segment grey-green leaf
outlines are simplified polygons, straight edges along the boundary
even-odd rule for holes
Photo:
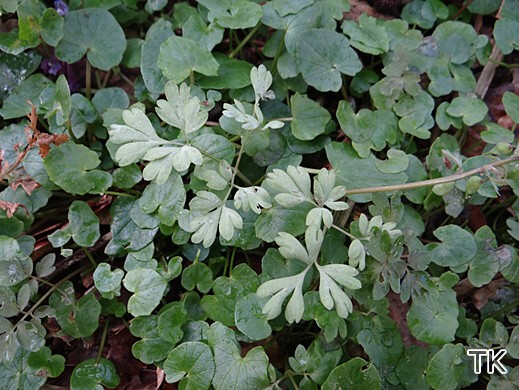
[[[56,56],[60,59],[69,63],[74,63],[81,59],[86,53],[88,61],[95,67],[106,71],[120,63],[124,52],[126,48],[126,41],[124,33],[121,27],[114,17],[109,11],[99,8],[87,8],[78,10],[71,11],[65,16],[64,31],[63,37],[56,48]]]
[[[345,36],[334,31],[322,29],[313,29],[301,33],[297,38],[295,48],[295,58],[304,79],[308,84],[323,92],[330,91],[338,91],[342,84],[341,73],[346,75],[353,76],[361,70],[362,64],[354,50],[351,48],[348,40]]]

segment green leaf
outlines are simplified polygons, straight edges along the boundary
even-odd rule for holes
[[[70,386],[71,390],[77,390],[98,389],[100,384],[110,389],[115,388],[119,385],[120,380],[115,367],[112,361],[101,357],[97,363],[95,359],[89,359],[79,363],[74,369],[70,381]]]
[[[519,367],[515,367],[509,371],[506,375],[492,375],[488,384],[487,385],[487,390],[513,390],[517,387],[517,383],[519,383]]]
[[[174,346],[174,344],[164,339],[160,335],[158,325],[158,316],[146,316],[142,317],[137,317],[132,320],[130,326],[130,330],[133,335],[142,339],[134,343],[132,347],[132,354],[146,364],[150,364],[164,360]]]
[[[124,287],[129,291],[134,293],[130,298],[128,302],[128,312],[135,317],[149,315],[158,305],[167,287],[167,283],[161,275],[154,270],[148,269],[133,269],[127,273],[123,280]]]
[[[204,309],[213,320],[219,321],[228,326],[235,326],[236,306],[240,299],[244,298],[250,294],[255,292],[259,285],[259,279],[257,275],[250,267],[245,264],[240,264],[231,271],[230,277],[221,276],[216,279],[212,285],[214,296],[206,296],[201,299],[201,304]],[[249,301],[244,301],[244,305]],[[253,303],[249,302],[252,306]]]
[[[476,98],[468,97],[456,97],[447,108],[446,111],[448,114],[454,117],[462,117],[464,123],[468,126],[472,126],[482,121],[485,117],[488,111],[487,105],[482,101]]]
[[[221,26],[225,28],[236,29],[243,29],[253,27],[257,24],[263,14],[261,6],[255,2],[246,0],[197,0],[200,3],[209,9],[208,17],[210,21],[216,21]]]
[[[266,338],[271,335],[272,330],[269,324],[266,316],[262,311],[262,306],[259,299],[255,293],[250,293],[237,301],[234,312],[234,315],[237,328],[252,340],[261,340]]]
[[[100,193],[107,189],[112,183],[112,179],[109,173],[95,169],[100,163],[97,153],[82,145],[67,142],[51,149],[49,153],[44,159],[44,165],[48,173],[51,180],[67,192],[75,194],[83,195],[87,193]]]
[[[123,89],[116,87],[112,87],[99,90],[92,99],[92,102],[96,109],[99,115],[103,115],[107,110],[111,108],[115,108],[123,110],[128,108],[130,102],[129,98],[127,94]]]
[[[208,50],[201,47],[195,42],[187,38],[175,36],[171,36],[165,42],[161,44],[157,63],[165,77],[177,84],[189,77],[190,73],[195,71],[207,76],[216,76],[219,65],[212,55]]]
[[[480,287],[491,282],[496,273],[499,271],[502,266],[499,254],[500,251],[497,247],[495,235],[494,235],[489,226],[484,226],[477,230],[474,236],[477,246],[477,250],[475,255],[471,260],[469,264],[469,269],[468,276],[471,283],[476,287]],[[508,257],[511,261],[511,256]]]
[[[60,291],[56,291],[50,296],[49,305],[55,309],[57,322],[66,334],[76,338],[91,336],[97,329],[99,325],[99,318],[101,311],[101,306],[93,294],[88,294],[76,301],[74,288],[71,282],[67,281],[60,285]]]
[[[338,385],[342,389],[355,389],[364,390],[381,389],[381,380],[376,368],[373,364],[369,363],[362,358],[356,357],[336,367],[330,374],[323,384],[322,389],[327,390],[335,389]]]
[[[181,177],[179,175],[173,174],[164,184],[151,183],[147,186],[138,202],[144,213],[148,214],[157,213],[161,223],[168,226],[173,226],[183,209],[186,199],[186,194]]]
[[[206,293],[210,290],[213,285],[213,276],[211,271],[209,267],[203,263],[199,262],[195,262],[183,270],[181,278],[181,283],[184,288],[189,291],[193,290],[196,286],[201,293]]]
[[[100,236],[99,223],[99,219],[87,203],[80,201],[75,201],[70,205],[68,216],[69,223],[63,228],[48,236],[49,240],[54,247],[62,247],[72,238],[76,244],[85,247],[91,247],[96,243]]]
[[[73,63],[79,60],[86,54],[87,58],[91,65],[102,70],[107,71],[121,62],[123,54],[126,48],[126,41],[124,32],[114,17],[109,11],[99,8],[89,8],[71,11],[65,15],[65,19],[63,37],[56,48],[56,56],[60,59],[69,63]]]
[[[3,105],[0,110],[0,114],[5,120],[22,117],[31,112],[31,107],[27,102],[27,100],[31,101],[37,109],[37,113],[40,114],[44,112],[40,109],[39,97],[43,90],[52,84],[52,82],[41,74],[38,73],[30,76],[19,84],[7,98],[3,101]]]
[[[209,51],[212,51],[214,47],[222,41],[224,34],[224,29],[214,22],[207,26],[200,15],[196,14],[189,17],[182,26],[182,35],[196,42]]]
[[[334,168],[337,176],[337,182],[349,189],[398,184],[406,182],[407,176],[404,172],[396,173],[384,173],[377,168],[377,159],[371,154],[366,158],[360,158],[351,146],[345,143],[340,143],[334,142],[326,146],[326,153],[331,164]],[[368,193],[367,195],[360,195],[352,196],[353,200],[365,202],[372,198]]]
[[[385,386],[391,381],[390,377],[392,376],[403,353],[403,344],[401,336],[395,322],[388,317],[379,315],[373,318],[372,322],[372,326],[363,328],[357,335],[357,339],[360,344],[368,355],[375,366]]]
[[[414,298],[410,309],[407,314],[407,321],[412,334],[419,340],[431,344],[443,344],[454,340],[455,332],[458,326],[458,305],[455,292],[449,289],[442,292],[426,292],[424,295]]]
[[[317,136],[324,133],[327,123],[330,121],[331,117],[328,111],[316,102],[297,93],[292,96],[290,100],[293,118],[291,125],[292,132],[297,139],[304,140],[312,140]]]
[[[328,378],[330,373],[337,365],[342,355],[341,349],[327,350],[330,346],[326,345],[320,338],[315,338],[307,350],[301,344],[297,346],[293,357],[289,358],[290,367],[297,373],[307,375],[316,383],[321,385]]]
[[[364,13],[358,18],[358,25],[356,22],[347,20],[341,25],[343,32],[350,37],[350,42],[352,46],[361,51],[369,54],[376,55],[382,54],[389,51],[389,37],[383,25],[377,24],[377,19]]]
[[[215,365],[211,349],[204,343],[197,341],[193,341],[183,343],[172,350],[164,363],[164,369],[166,376],[166,382],[173,383],[180,381],[179,388],[185,389],[202,390],[209,389],[215,370]]]
[[[247,87],[251,84],[250,73],[252,66],[249,62],[228,58],[229,57],[220,53],[215,53],[214,56],[219,65],[216,76],[201,76],[196,79],[197,85],[205,89],[235,89]]]
[[[443,243],[433,243],[427,245],[427,250],[431,251],[431,257],[432,261],[441,266],[448,266],[453,267],[468,263],[474,256],[477,250],[477,246],[473,236],[467,231],[456,225],[448,225],[437,228],[433,233]]]
[[[160,19],[147,30],[145,40],[142,46],[142,50],[140,67],[145,86],[150,93],[157,94],[163,93],[165,85],[168,79],[164,76],[162,71],[159,67],[157,62],[159,57],[161,44],[174,35],[172,28],[172,24],[164,19]]]
[[[120,289],[122,280],[124,275],[124,271],[120,269],[116,269],[112,272],[110,265],[106,263],[99,263],[95,270],[93,274],[94,283],[96,287],[103,297],[107,299],[111,299],[115,297],[120,295]]]
[[[401,119],[399,120],[398,125],[401,131],[415,136],[421,139],[428,139],[430,135],[429,129],[434,126],[434,121],[431,115],[434,108],[434,100],[426,91],[421,91],[414,96],[406,95],[400,99],[398,103],[394,105],[393,110]]]
[[[0,286],[4,286],[8,287],[13,286],[24,280],[32,274],[33,266],[32,260],[28,255],[24,253],[19,241],[13,238],[6,236],[0,236]]]
[[[465,348],[460,344],[445,344],[442,349],[433,356],[429,362],[426,373],[427,375],[427,380],[433,389],[440,390],[454,390],[477,380],[477,375],[471,372],[473,368],[471,363],[463,360],[465,353]],[[470,370],[469,382],[465,384],[463,379]]]
[[[212,384],[216,390],[236,389],[238,387],[244,390],[254,390],[267,387],[270,383],[269,372],[269,360],[262,347],[254,347],[243,357],[240,356],[240,351],[236,342],[233,331],[217,322],[211,326],[209,331],[208,340],[214,355],[215,371]]]
[[[114,186],[121,188],[131,188],[142,180],[142,174],[140,169],[137,164],[133,164],[123,167],[115,169],[112,173],[113,181]]]
[[[310,85],[322,92],[332,91],[337,92],[340,88],[342,84],[341,73],[346,75],[353,76],[361,70],[362,64],[354,50],[350,48],[348,39],[342,35],[334,31],[322,29],[314,29],[304,32],[298,35],[295,46],[295,59],[305,81]]]
[[[60,75],[56,81],[54,90],[52,107],[50,107],[49,111],[46,113],[45,118],[48,118],[56,114],[56,124],[60,126],[64,124],[69,118],[72,104],[71,99],[69,87],[68,83],[64,75]]]
[[[13,55],[2,52],[0,52],[0,85],[4,86],[0,92],[0,99],[4,101],[10,96],[14,88],[18,85],[37,69],[41,61],[41,56],[33,52],[22,53],[18,55]]]
[[[43,377],[47,377],[54,378],[60,376],[64,370],[65,366],[65,358],[61,355],[57,354],[52,356],[50,349],[46,347],[42,347],[39,351],[30,353],[27,360],[27,364],[38,376]]]
[[[130,68],[139,68],[141,63],[141,58],[142,48],[144,41],[140,38],[131,38],[127,40],[127,46],[125,51],[121,62],[125,67]]]
[[[502,101],[506,112],[511,118],[514,122],[519,123],[519,97],[517,94],[507,91],[503,94]]]
[[[493,34],[494,34],[496,45],[502,52],[502,53],[506,55],[519,48],[519,41],[518,37],[519,31],[519,21],[507,18],[502,18],[495,22]]]
[[[405,351],[405,354],[399,362],[397,368],[397,374],[402,384],[406,390],[422,389],[426,390],[429,389],[425,374],[429,359],[429,350],[413,345]]]
[[[29,390],[37,390],[44,385],[46,378],[37,375],[37,374],[28,364],[28,359],[31,353],[31,352],[21,348],[16,351],[11,361],[2,363],[0,365],[0,383],[2,383],[3,388],[7,390],[16,390],[20,389]]]
[[[385,173],[394,173],[392,174],[403,172],[408,168],[409,163],[409,159],[405,152],[401,150],[395,149],[391,149],[387,151],[387,160],[383,161],[375,161],[376,167],[381,171]]]
[[[126,249],[127,250],[138,251],[144,248],[150,244],[158,230],[159,220],[155,217],[144,213],[137,201],[128,197],[118,197],[112,204],[110,210],[112,217],[112,222],[110,228],[112,234],[112,238],[105,249],[105,253],[110,254],[114,254],[119,253]]]
[[[462,64],[466,62],[474,55],[478,41],[478,36],[474,29],[470,24],[456,21],[448,21],[439,25],[435,30],[432,35],[438,42],[438,48],[447,55],[453,64]]]

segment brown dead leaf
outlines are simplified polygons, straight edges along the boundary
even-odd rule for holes
[[[6,211],[8,219],[9,218],[11,218],[19,207],[25,209],[26,214],[28,215],[28,211],[25,205],[18,203],[14,203],[1,200],[0,201],[0,208]]]
[[[425,347],[428,345],[416,339],[412,335],[408,326],[406,317],[409,310],[410,305],[408,302],[404,303],[400,300],[400,296],[391,291],[387,296],[389,303],[389,315],[396,323],[401,335],[404,346],[408,348],[413,345],[416,345],[421,347]]]

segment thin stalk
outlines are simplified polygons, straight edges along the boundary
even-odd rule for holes
[[[285,30],[282,36],[274,58],[271,65],[271,73],[274,75],[277,70],[277,63],[283,51],[285,44],[284,46],[284,41],[286,33],[286,30]]]
[[[357,238],[346,231],[340,227],[334,224],[332,224],[332,228],[333,228],[345,235],[354,240],[357,239]]]
[[[137,196],[135,195],[134,195],[126,193],[115,191],[104,191],[103,194],[118,196],[133,197]]]
[[[397,185],[381,186],[370,187],[347,190],[345,195],[350,195],[370,193],[381,192],[401,191],[419,188],[452,182],[466,178],[475,175],[484,173],[491,168],[495,168],[519,160],[519,154],[513,156],[467,171],[440,178],[425,180],[416,182]],[[307,169],[308,172],[313,173],[310,169]]]
[[[66,126],[67,131],[70,137],[74,142],[75,143],[79,143],[79,141],[73,132],[71,125],[71,123],[70,119],[68,120],[67,120],[65,124]]]
[[[234,262],[236,251],[236,247],[233,247],[233,250],[231,256],[229,270],[229,277],[231,276],[230,273],[231,273],[234,266]]]
[[[104,326],[102,335],[101,339],[98,354],[95,363],[95,365],[99,364],[100,360],[102,356],[104,347],[106,340],[107,337],[109,320],[107,319]]]
[[[243,138],[242,144],[238,153],[236,164],[234,168],[233,173],[230,184],[230,187],[225,199],[227,199],[229,196],[232,190],[234,185],[235,179],[239,171],[239,165],[244,152],[244,144],[245,144],[248,137],[248,132]]]
[[[229,58],[234,58],[236,55],[247,43],[254,35],[257,32],[261,25],[261,23],[258,23],[247,35],[238,45],[229,55]]]
[[[193,86],[194,86],[195,82],[195,78],[194,71],[192,70],[190,70],[190,76],[189,74],[190,80],[190,85]]]
[[[87,58],[86,62],[86,66],[85,85],[85,94],[88,100],[89,99],[90,101],[91,97],[91,71],[92,73],[91,65]]]
[[[91,268],[90,264],[89,266],[85,266],[78,269],[68,275],[62,279],[52,287],[45,293],[42,296],[39,300],[35,302],[33,306],[26,312],[14,326],[11,330],[12,331],[16,330],[17,325],[23,321],[28,317],[31,316],[34,311],[64,282],[85,271]]]
[[[94,267],[95,268],[96,268],[98,264],[97,263],[92,255],[85,247],[81,247],[82,251],[84,252],[86,256]]]

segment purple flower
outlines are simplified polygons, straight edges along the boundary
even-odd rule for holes
[[[69,8],[66,3],[65,3],[61,0],[56,0],[58,1],[54,1],[54,7],[57,11],[59,15],[63,16],[68,13],[69,9]]]
[[[41,64],[41,68],[43,71],[45,73],[53,75],[58,75],[58,74],[62,68],[62,66],[61,61],[57,60],[57,58],[53,56],[50,58],[44,58]]]

